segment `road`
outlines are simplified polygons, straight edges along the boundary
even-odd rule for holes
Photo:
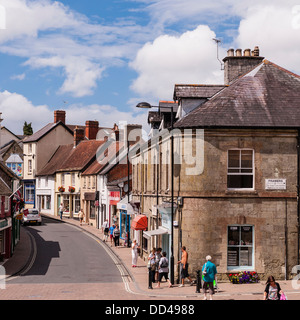
[[[41,226],[28,226],[26,229],[34,239],[33,243],[32,262],[22,274],[7,281],[6,290],[1,291],[0,298],[9,299],[29,299],[33,298],[44,299],[73,299],[112,299],[116,298],[116,292],[123,298],[126,292],[128,299],[129,299],[118,267],[99,240],[90,236],[79,228],[50,219],[44,219]]]

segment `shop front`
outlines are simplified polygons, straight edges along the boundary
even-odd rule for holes
[[[72,217],[77,216],[79,212],[81,207],[80,204],[80,193],[58,193],[57,196],[57,215],[59,215],[59,211],[58,209],[61,203],[63,204],[64,210],[64,216]]]
[[[120,225],[120,220],[117,213],[117,205],[120,200],[120,191],[115,189],[110,189],[108,192],[109,210],[109,218],[108,218],[110,225],[115,224],[116,224]]]
[[[148,246],[143,248],[148,251],[156,244],[157,247],[161,247],[162,251],[166,252],[168,258],[170,258],[171,252],[171,234],[172,230],[171,203],[163,203],[156,206],[161,219],[161,225],[156,229],[151,230],[143,232],[143,236],[145,240],[144,243]],[[174,211],[178,207],[174,204]],[[152,240],[152,237],[156,237],[157,238]]]
[[[96,192],[86,192],[84,193],[83,206],[83,211],[85,212],[85,216],[86,222],[88,222],[90,225],[95,226],[97,225],[96,206],[95,207],[96,197]]]
[[[6,259],[10,258],[11,252],[11,234],[12,220],[11,218],[8,218],[0,220],[0,262]]]

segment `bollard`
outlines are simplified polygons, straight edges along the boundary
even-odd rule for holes
[[[150,266],[148,269],[148,289],[153,289],[152,284],[152,272]]]
[[[197,270],[197,274],[196,287],[196,293],[200,293],[200,288],[202,287],[201,282],[201,271],[199,270]]]

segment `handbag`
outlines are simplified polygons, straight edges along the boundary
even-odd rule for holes
[[[151,271],[156,271],[156,264],[154,263],[155,264],[151,264]]]
[[[280,300],[288,300],[286,295],[283,293],[282,293],[280,297]]]

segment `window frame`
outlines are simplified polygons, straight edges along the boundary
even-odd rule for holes
[[[247,270],[250,271],[254,271],[255,269],[255,229],[254,225],[246,224],[231,224],[227,226],[227,235],[226,239],[227,243],[227,270],[234,270],[243,271]],[[241,248],[252,248],[252,258],[251,256],[252,261],[252,265],[242,266],[240,264],[240,254],[239,255],[239,265],[237,266],[229,266],[228,263],[228,255],[229,249],[228,251],[229,246],[231,248],[238,248],[240,252]],[[244,227],[251,227],[252,229],[252,244],[250,245],[243,245],[240,243],[241,241],[241,228]],[[239,228],[239,244],[237,245],[229,245],[229,228],[232,227],[237,227]]]
[[[254,191],[255,189],[255,162],[254,164],[255,157],[255,153],[254,149],[248,148],[232,148],[227,150],[227,190],[232,191]],[[252,176],[252,188],[233,188],[228,186],[228,178],[229,174],[231,176]],[[229,173],[229,169],[237,169],[235,170],[250,169],[248,168],[243,168],[241,165],[242,158],[241,155],[242,151],[252,151],[252,173],[245,173],[241,172],[235,173]],[[239,151],[239,167],[229,167],[229,152],[232,151]]]

